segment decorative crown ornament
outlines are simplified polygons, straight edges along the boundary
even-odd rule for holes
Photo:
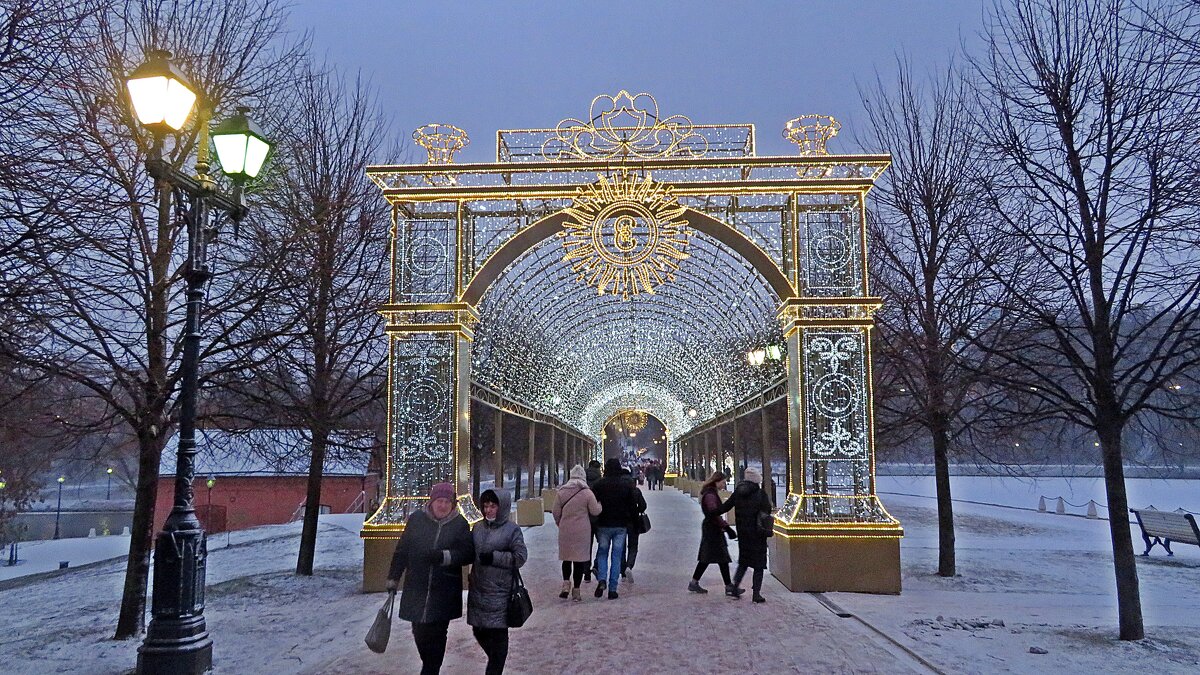
[[[430,123],[417,128],[412,135],[415,142],[427,151],[428,158],[426,164],[451,165],[455,154],[469,145],[470,139],[464,130],[454,125],[438,123]]]
[[[593,98],[586,121],[573,118],[563,119],[554,130],[554,137],[547,140],[542,147],[542,156],[549,161],[568,159],[646,159],[672,157],[702,157],[708,152],[708,140],[695,131],[691,120],[680,114],[661,120],[657,101],[648,93],[631,94],[624,89],[614,95],[603,94]]]
[[[786,122],[783,135],[787,140],[797,145],[801,156],[822,155],[829,154],[826,147],[828,141],[837,135],[841,127],[840,123],[832,116],[822,115],[803,115]]]
[[[643,180],[631,171],[621,170],[610,179],[600,174],[598,182],[578,189],[574,204],[566,209],[567,217],[559,236],[563,238],[564,258],[580,281],[597,288],[598,294],[620,295],[623,301],[642,292],[653,294],[656,287],[673,280],[680,261],[688,258],[689,241],[684,214],[685,208],[678,203],[669,186],[654,181],[648,173]]]

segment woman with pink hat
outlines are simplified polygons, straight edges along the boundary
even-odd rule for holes
[[[422,662],[421,675],[436,675],[440,670],[445,652],[449,621],[462,617],[462,567],[474,561],[474,545],[468,522],[457,512],[455,491],[451,483],[437,483],[430,488],[429,501],[425,508],[415,512],[408,518],[392,559],[387,588],[393,592],[398,587],[400,578],[404,577],[404,587],[400,599],[398,617],[412,623],[413,638]]]

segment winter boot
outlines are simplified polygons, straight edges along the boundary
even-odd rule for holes
[[[572,586],[570,581],[564,580],[562,586],[559,596],[562,599],[567,599],[571,590]]]
[[[766,602],[765,598],[761,594],[755,593],[752,598],[753,603],[761,604]]]
[[[594,592],[594,598],[600,598],[604,595],[607,585],[605,581],[599,581],[596,588]]]
[[[693,579],[689,584],[688,588],[689,592],[704,594],[708,592],[707,590],[700,586],[698,580]]]
[[[608,594],[608,599],[613,600],[618,599],[618,591],[614,590],[609,590],[607,596]]]
[[[570,592],[570,597],[573,602],[582,602],[581,593],[579,588],[572,588]]]
[[[725,586],[725,594],[730,597],[739,598],[746,591],[734,585],[730,584]]]

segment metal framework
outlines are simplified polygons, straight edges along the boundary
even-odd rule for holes
[[[479,391],[514,402],[598,440],[605,421],[624,409],[641,409],[663,420],[675,440],[718,423],[744,405],[762,405],[764,392],[789,399],[790,494],[778,515],[780,526],[848,528],[865,536],[900,536],[900,527],[875,498],[869,336],[878,300],[867,293],[865,197],[889,161],[888,155],[827,155],[823,143],[835,133],[823,128],[801,157],[757,157],[752,125],[694,125],[681,115],[661,119],[651,96],[624,92],[596,98],[586,119],[566,119],[555,128],[497,132],[497,162],[470,164],[440,163],[370,167],[368,173],[393,207],[391,299],[384,307],[390,344],[387,499],[364,527],[364,537],[397,530],[432,482],[452,479],[465,494],[470,482],[468,398]],[[660,230],[676,241],[667,273],[628,293],[580,273],[578,251],[590,247],[620,271],[647,260]],[[747,364],[747,350],[786,343],[787,359],[764,368]],[[605,192],[604,185],[623,181],[648,186],[641,192]],[[680,471],[678,447],[669,452],[670,472]]]

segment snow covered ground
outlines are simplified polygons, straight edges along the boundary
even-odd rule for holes
[[[1160,552],[1138,560],[1148,639],[1133,644],[1117,641],[1115,602],[1106,521],[1035,512],[1038,494],[1054,497],[1061,483],[1039,483],[1036,487],[1004,485],[1009,479],[955,479],[956,497],[1008,506],[956,503],[959,577],[936,577],[937,535],[931,480],[880,477],[885,504],[904,523],[902,596],[827,594],[825,599],[854,616],[841,619],[811,594],[791,594],[768,575],[765,606],[721,596],[718,572],[710,568],[702,582],[714,592],[702,597],[685,592],[698,544],[699,514],[695,501],[677,491],[645,492],[655,528],[642,538],[634,584],[622,584],[617,601],[590,597],[580,604],[560,601],[554,524],[524,530],[533,557],[524,572],[536,610],[526,627],[512,632],[508,673],[603,672],[931,672],[1192,673],[1200,670],[1200,547],[1178,545],[1173,559]],[[359,516],[322,517],[315,576],[304,579],[293,574],[300,524],[272,526],[213,537],[209,562],[207,615],[217,673],[415,673],[417,660],[406,623],[396,621],[388,653],[376,656],[361,641],[383,596],[359,594],[362,544],[357,536]],[[112,642],[124,565],[119,559],[58,573],[0,581],[0,673],[125,673],[135,665],[137,641]],[[479,673],[484,659],[464,621],[453,622],[444,674]],[[1199,481],[1161,481],[1145,494],[1158,508],[1196,507]],[[1078,491],[1062,495],[1078,505],[1098,496],[1073,482]],[[38,547],[27,543],[22,550],[37,558]],[[103,537],[73,545],[102,545]],[[1130,496],[1135,507],[1148,500]],[[46,547],[47,560],[60,554]]]

